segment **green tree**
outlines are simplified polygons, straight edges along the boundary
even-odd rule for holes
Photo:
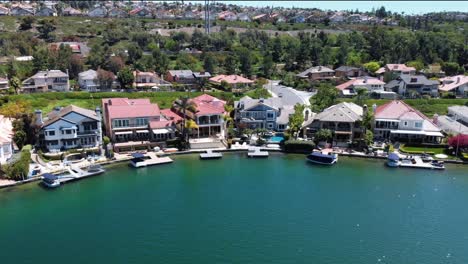
[[[314,135],[314,141],[317,146],[318,144],[318,143],[322,141],[329,142],[333,137],[333,132],[329,129],[319,129]]]
[[[32,16],[27,16],[23,18],[22,18],[20,23],[19,30],[23,31],[31,29],[35,20],[36,19]]]
[[[15,131],[13,138],[13,140],[18,147],[18,148],[22,148],[24,145],[26,141],[26,133],[22,130],[18,130],[20,131]]]
[[[204,69],[205,71],[210,73],[213,74],[215,73],[216,64],[216,60],[215,59],[211,53],[206,53],[204,57],[203,64]]]
[[[188,124],[187,126],[187,111],[189,111],[193,113],[196,112],[196,104],[187,96],[183,96],[174,102],[174,108],[179,112],[183,114],[182,127],[182,135],[183,139],[185,142],[189,142],[189,136],[187,132],[188,127],[192,126],[193,128],[193,124]]]
[[[13,90],[15,94],[19,94],[19,92],[21,88],[21,82],[16,76],[9,78],[9,83],[10,89],[12,89]]]
[[[249,49],[245,48],[240,48],[237,53],[239,58],[240,65],[240,69],[241,73],[249,77],[250,76],[252,75],[253,66],[253,62],[252,53]]]
[[[321,83],[317,88],[317,92],[310,100],[311,105],[314,112],[320,112],[324,110],[326,108],[336,103],[338,95],[338,91],[333,85],[325,83]]]
[[[355,103],[358,105],[363,106],[367,97],[368,92],[367,89],[363,88],[357,88],[356,90]]]
[[[131,43],[128,47],[127,51],[128,53],[128,59],[129,63],[133,63],[132,64],[139,60],[143,55],[143,53],[140,47],[135,43]]]
[[[302,125],[304,122],[304,115],[303,113],[305,109],[305,106],[300,104],[296,104],[294,107],[294,114],[290,115],[289,118],[288,126],[289,134],[295,138],[296,140],[302,127]]]
[[[365,69],[372,73],[375,73],[380,67],[379,63],[374,61],[372,61],[367,63],[366,63],[363,65]]]
[[[43,40],[49,41],[53,40],[52,35],[51,35],[56,29],[56,20],[52,18],[46,18],[39,21],[39,25],[37,28],[40,34],[40,38],[45,39]]]
[[[117,79],[119,82],[122,88],[127,89],[131,89],[134,81],[134,77],[133,72],[129,67],[125,67],[120,71],[119,71],[117,75]]]
[[[405,64],[410,67],[414,67],[416,70],[417,71],[422,71],[420,70],[424,69],[424,63],[422,61],[417,60],[413,61],[410,61]]]
[[[263,58],[262,71],[262,72],[265,78],[270,78],[272,75],[274,71],[274,66],[273,59],[271,55],[267,55]]]
[[[238,61],[237,56],[231,54],[226,57],[224,65],[225,72],[228,74],[236,74],[237,72],[239,62]]]
[[[445,73],[450,76],[451,75],[455,75],[459,73],[460,71],[460,67],[458,63],[454,62],[447,62],[443,64],[442,68]]]

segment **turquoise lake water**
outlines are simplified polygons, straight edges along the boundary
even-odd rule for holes
[[[335,167],[323,167],[307,164],[302,155],[290,155],[274,154],[267,159],[248,159],[242,154],[225,154],[222,160],[199,161],[197,156],[176,156],[173,164],[135,170],[123,164],[110,167],[105,175],[65,185],[55,190],[46,190],[34,183],[12,189],[0,190],[0,263],[263,263],[454,263],[468,263],[468,167],[448,165],[446,171],[434,171],[386,168],[381,160],[340,159]]]

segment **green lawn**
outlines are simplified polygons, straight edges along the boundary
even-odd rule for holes
[[[457,159],[457,157],[450,154],[447,148],[443,147],[427,147],[409,146],[401,145],[400,147],[400,151],[401,151],[408,154],[422,154],[424,153],[432,155],[443,154],[447,155],[449,159]]]
[[[132,98],[149,98],[153,102],[158,104],[160,108],[170,108],[173,102],[178,98],[188,95],[191,97],[199,96],[202,92],[193,92],[188,94],[185,92],[105,92],[99,93],[77,92],[64,93],[58,92],[56,93],[24,94],[20,95],[7,96],[3,98],[3,102],[0,106],[0,112],[4,106],[5,108],[5,103],[12,102],[25,101],[30,106],[28,110],[32,112],[36,109],[39,109],[46,113],[50,112],[55,106],[67,106],[71,104],[81,107],[91,109],[101,105],[101,99],[104,98],[125,97]],[[232,100],[233,96],[232,93],[224,92],[215,92],[210,94],[218,98],[226,100]]]

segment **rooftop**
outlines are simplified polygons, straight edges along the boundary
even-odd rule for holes
[[[209,79],[209,80],[213,82],[220,83],[224,81],[228,83],[229,84],[250,84],[254,82],[254,81],[251,80],[238,75],[218,75],[216,76]]]
[[[102,99],[103,106],[107,107],[107,111],[110,119],[119,118],[126,118],[147,117],[160,116],[160,110],[158,104],[152,104],[149,99],[139,99],[117,98],[112,98],[110,99]]]
[[[61,119],[68,114],[72,112],[74,112],[92,119],[97,120],[98,120],[98,118],[96,112],[88,109],[83,108],[73,105],[69,105],[69,106],[62,108],[58,111],[54,111],[50,112],[47,116],[47,120],[44,122],[43,127],[45,127],[55,122],[60,119]]]

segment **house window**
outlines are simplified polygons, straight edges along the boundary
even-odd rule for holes
[[[67,134],[72,134],[72,130],[67,129],[66,131],[65,129],[66,133]]]
[[[420,122],[416,122],[415,125],[416,128],[422,128],[422,123]]]
[[[129,121],[128,119],[122,120],[124,119],[115,119],[117,120],[113,120],[113,126],[114,128],[127,127],[129,126]]]
[[[279,129],[282,130],[286,129],[285,128],[285,125],[279,125]]]
[[[48,131],[48,136],[55,136],[55,131]]]
[[[137,118],[136,121],[136,126],[144,126],[148,125],[148,118]]]
[[[273,124],[272,123],[268,123],[268,128],[273,128]]]
[[[272,113],[267,113],[267,117],[269,118],[273,118],[274,116],[274,114]]]
[[[404,126],[407,126],[408,124],[408,122],[406,120],[404,123]]]

